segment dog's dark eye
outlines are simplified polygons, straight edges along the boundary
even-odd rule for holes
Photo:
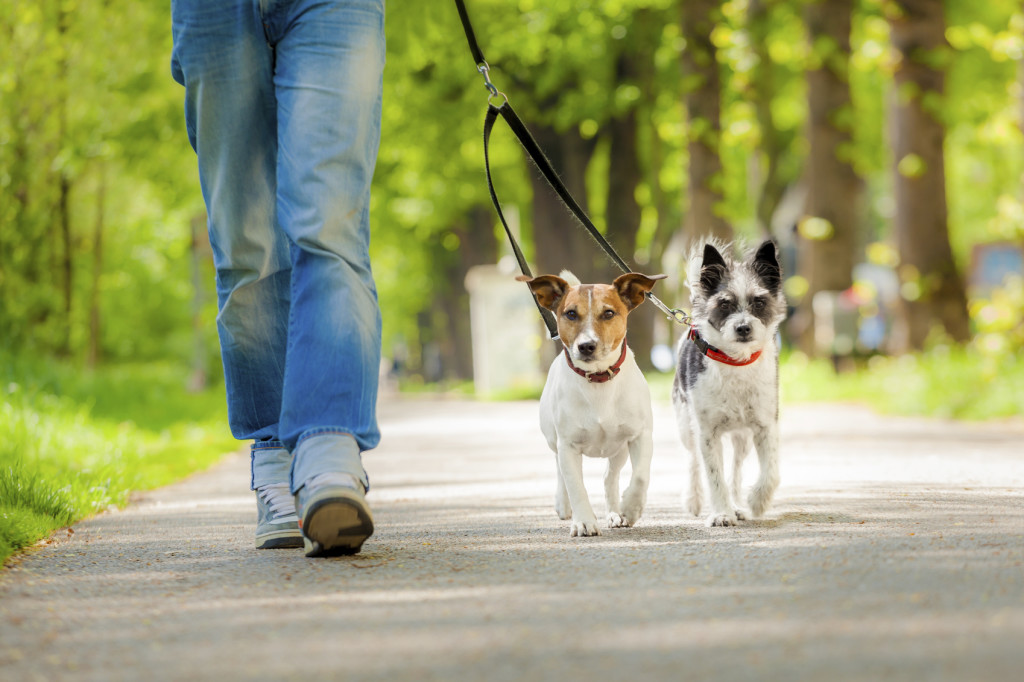
[[[765,309],[767,302],[762,298],[755,298],[751,304],[752,309],[756,311],[761,311]]]
[[[612,319],[615,315],[615,311],[610,309],[604,311],[601,316],[601,319],[608,320]]]
[[[735,310],[735,305],[733,301],[729,300],[722,300],[718,305],[718,307],[722,312],[729,313]]]
[[[564,314],[565,318],[571,321],[574,321],[578,319],[578,315],[576,310],[567,310]]]

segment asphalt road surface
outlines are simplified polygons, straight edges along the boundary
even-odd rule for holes
[[[484,403],[387,399],[380,408],[384,443],[366,457],[378,530],[355,558],[306,559],[299,550],[254,550],[255,502],[249,486],[247,454],[231,455],[215,468],[181,483],[139,496],[127,509],[99,514],[13,561],[0,574],[0,680],[474,680],[1024,680],[1024,424],[978,424],[887,418],[844,405],[785,408],[782,427],[782,484],[766,519],[713,529],[684,513],[681,500],[686,468],[668,404],[656,405],[653,477],[646,513],[635,528],[606,530],[597,538],[575,538],[553,512],[554,460],[539,434],[536,402]],[[602,519],[601,461],[585,461],[589,493]],[[751,456],[746,479],[753,480],[757,459]]]

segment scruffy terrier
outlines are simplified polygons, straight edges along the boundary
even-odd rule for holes
[[[691,455],[689,487],[684,506],[695,516],[700,516],[704,503],[699,461],[703,462],[710,502],[710,513],[706,518],[707,526],[732,526],[748,514],[740,505],[742,464],[753,441],[760,464],[760,474],[746,501],[754,518],[763,515],[779,483],[778,406],[779,402],[777,329],[785,317],[786,305],[781,289],[782,275],[773,241],[764,241],[754,253],[736,262],[731,254],[731,246],[709,241],[694,248],[687,268],[693,318],[691,332],[680,343],[672,397],[682,442]],[[722,438],[729,434],[734,448],[733,477],[729,486],[724,477]]]

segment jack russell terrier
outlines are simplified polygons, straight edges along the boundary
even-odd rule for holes
[[[532,279],[523,275],[516,279],[527,282],[538,303],[555,314],[564,352],[552,362],[540,401],[540,427],[556,457],[558,476],[554,507],[560,520],[572,519],[570,536],[593,536],[601,534],[583,481],[582,455],[608,459],[604,483],[609,528],[633,526],[641,516],[645,504],[650,472],[653,421],[649,388],[626,342],[627,314],[642,303],[656,281],[667,276],[630,273],[618,277],[612,284],[581,284],[569,273],[562,271],[562,277],[543,275]],[[619,476],[628,456],[631,462],[632,479],[620,501]]]

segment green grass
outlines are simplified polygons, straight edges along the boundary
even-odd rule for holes
[[[859,361],[837,373],[829,360],[811,360],[799,353],[784,353],[780,367],[780,388],[784,404],[815,402],[847,402],[865,405],[883,414],[981,420],[1024,416],[1024,362],[1012,353],[988,355],[974,347],[938,346],[927,352],[897,357],[878,357]],[[671,375],[649,376],[654,399],[665,400],[670,396]]]
[[[875,357],[837,375],[830,362],[812,361],[797,353],[788,357],[781,370],[783,400],[788,402],[843,401],[865,404],[881,413],[975,420],[997,419],[1024,416],[1024,363],[1014,354],[986,355],[973,346],[962,347],[939,346],[927,352],[899,357]]]
[[[124,505],[131,492],[161,486],[209,466],[224,453],[238,447],[227,431],[223,388],[191,394],[185,390],[187,370],[170,364],[126,365],[88,371],[58,362],[0,354],[0,560],[61,528],[108,507]]]

